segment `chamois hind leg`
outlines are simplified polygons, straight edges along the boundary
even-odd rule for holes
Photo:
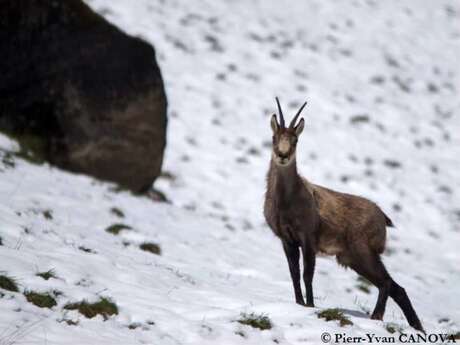
[[[376,286],[379,288],[379,293],[377,303],[371,317],[373,319],[377,319],[382,320],[385,310],[386,303],[389,295],[390,295],[402,310],[410,326],[420,331],[424,332],[422,325],[404,289],[393,280],[387,271],[378,254],[372,253],[368,248],[354,253],[350,267],[358,273],[366,278]]]
[[[289,243],[285,241],[282,241],[284,251],[288,262],[289,268],[290,273],[293,284],[295,295],[296,303],[302,305],[306,305],[302,295],[300,280],[300,276],[299,257],[300,259],[299,247],[297,244]]]
[[[386,305],[391,289],[392,283],[392,279],[388,273],[378,254],[373,253],[369,248],[363,248],[356,253],[355,251],[351,257],[350,267],[356,272],[368,280],[379,289],[378,299],[371,317],[373,319],[382,320],[385,312]]]

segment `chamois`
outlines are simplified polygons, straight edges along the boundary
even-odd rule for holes
[[[337,192],[309,182],[298,174],[296,163],[296,147],[298,138],[303,131],[305,122],[303,118],[296,124],[298,118],[307,102],[303,104],[287,128],[278,98],[276,98],[280,120],[279,124],[274,113],[271,118],[271,126],[273,133],[272,154],[267,179],[267,188],[264,206],[264,215],[267,223],[276,236],[280,238],[287,259],[294,290],[296,303],[305,305],[300,283],[299,246],[302,253],[304,269],[303,276],[306,292],[306,306],[313,307],[314,303],[312,284],[315,266],[315,258],[317,253],[336,256],[338,263],[352,269],[375,285],[379,290],[377,302],[371,318],[382,321],[388,297],[392,297],[402,310],[410,325],[417,330],[424,331],[421,323],[404,289],[392,279],[381,260],[380,255],[384,251],[386,238],[386,227],[393,227],[392,221],[376,204],[362,197]]]

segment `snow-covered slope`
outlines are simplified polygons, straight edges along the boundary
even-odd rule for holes
[[[0,291],[0,344],[211,344],[319,344],[322,331],[358,336],[369,333],[390,336],[385,326],[389,321],[412,333],[398,307],[389,300],[384,323],[370,320],[364,314],[373,309],[378,292],[373,287],[368,294],[354,272],[339,267],[333,258],[318,258],[314,284],[317,308],[303,308],[294,304],[290,278],[280,244],[263,222],[262,206],[266,172],[270,155],[269,115],[275,110],[274,95],[279,96],[288,114],[306,99],[310,102],[304,113],[308,124],[299,144],[298,161],[301,172],[313,182],[373,199],[389,214],[398,228],[389,229],[388,248],[384,261],[395,280],[405,287],[428,332],[458,332],[460,325],[459,265],[460,207],[459,185],[460,141],[459,98],[460,8],[457,2],[441,1],[204,1],[94,0],[88,4],[127,32],[138,35],[155,45],[169,96],[169,125],[164,177],[155,185],[172,200],[169,205],[115,190],[114,186],[43,165],[34,165],[6,152],[18,150],[15,143],[0,134],[0,274],[16,278],[21,292]],[[120,313],[104,321],[101,316],[91,319],[63,308],[68,302],[94,301],[106,296],[116,303]],[[235,322],[242,312],[266,313],[274,325],[271,330],[261,331]],[[28,303],[22,291],[44,292],[58,290],[57,307],[42,309]],[[355,325],[342,328],[335,322],[326,322],[315,315],[320,309],[340,307]],[[139,246],[148,241],[161,246],[161,256],[144,251]],[[132,227],[115,235],[105,231],[109,226],[120,223]],[[57,278],[43,279],[35,274],[52,269]]]

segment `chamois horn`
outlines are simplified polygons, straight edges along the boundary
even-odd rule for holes
[[[300,108],[295,116],[291,122],[289,126],[289,128],[294,128],[296,122],[298,117],[304,108],[307,104],[307,102],[305,102]]]
[[[277,103],[280,119],[280,124],[281,128],[285,128],[285,122],[284,118],[279,101],[278,97],[275,97]]]

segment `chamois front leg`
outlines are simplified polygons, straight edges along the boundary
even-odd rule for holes
[[[306,292],[306,299],[308,307],[314,307],[314,301],[312,283],[314,274],[315,266],[316,259],[315,252],[308,243],[303,243],[302,246],[303,266],[304,264],[303,278],[305,286]]]
[[[302,295],[300,280],[300,273],[299,260],[300,256],[299,249],[298,245],[286,242],[287,241],[282,241],[284,251],[288,262],[289,268],[290,273],[293,284],[295,295],[296,303],[301,305],[305,305],[304,299]]]

